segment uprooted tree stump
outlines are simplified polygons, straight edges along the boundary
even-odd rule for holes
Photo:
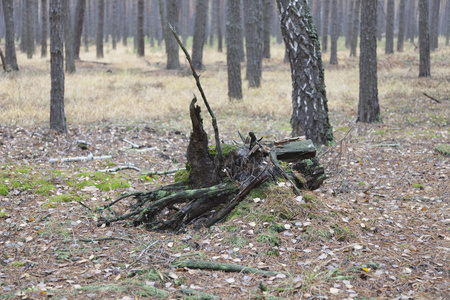
[[[99,225],[124,220],[132,220],[135,227],[144,224],[148,230],[167,230],[178,231],[191,224],[195,227],[209,227],[224,219],[246,196],[253,189],[258,187],[266,181],[275,181],[281,178],[288,180],[296,193],[300,195],[300,189],[314,190],[318,188],[326,178],[323,168],[316,157],[316,149],[311,140],[307,140],[303,137],[292,138],[277,142],[272,145],[263,145],[251,131],[246,138],[239,133],[242,143],[234,145],[227,145],[220,142],[216,119],[206,99],[197,74],[194,69],[188,53],[172,29],[190,65],[199,90],[210,115],[212,119],[216,143],[214,147],[208,147],[208,137],[203,127],[200,108],[195,97],[190,104],[190,116],[193,126],[188,145],[186,169],[175,174],[175,183],[145,192],[139,192],[123,196],[102,208],[109,209],[124,198],[132,197],[135,201],[124,214],[111,218],[104,218],[99,220]]]
[[[109,208],[124,198],[133,197],[135,201],[125,214],[109,219],[101,219],[99,224],[108,224],[122,220],[132,220],[135,227],[144,224],[148,230],[167,230],[178,231],[191,224],[197,227],[213,225],[226,217],[252,189],[259,187],[264,182],[282,179],[290,181],[295,192],[300,193],[301,189],[312,190],[316,189],[322,184],[326,177],[323,168],[316,157],[316,149],[311,141],[301,137],[280,141],[271,146],[261,144],[252,132],[245,139],[241,134],[242,144],[236,145],[222,145],[224,161],[221,167],[219,163],[215,147],[208,147],[208,137],[204,130],[199,108],[194,97],[190,106],[190,113],[193,127],[187,150],[187,168],[175,174],[175,183],[145,192],[139,192],[123,196],[103,208]]]

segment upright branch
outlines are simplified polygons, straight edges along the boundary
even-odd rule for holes
[[[7,67],[5,58],[3,53],[1,49],[0,50],[0,55],[2,66],[4,71],[7,72]]]
[[[217,155],[219,162],[219,166],[221,170],[224,161],[223,156],[220,141],[218,128],[216,118],[207,100],[202,87],[200,83],[200,77],[196,72],[189,54],[179,38],[177,33],[173,26],[169,23],[169,28],[170,28],[175,38],[182,49],[188,61],[191,68],[194,79],[204,101],[206,107],[212,119],[212,125],[214,130]]]

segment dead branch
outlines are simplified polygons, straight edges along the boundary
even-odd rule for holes
[[[130,169],[140,172],[142,171],[138,168],[134,166],[118,166],[118,167],[107,169],[99,170],[99,172],[115,172],[123,170]]]
[[[138,149],[142,147],[126,139],[123,139],[123,141],[131,145],[131,148]]]
[[[441,103],[441,101],[425,93],[422,94],[427,97],[428,97],[428,98],[433,100],[437,102],[437,103]]]
[[[62,162],[72,162],[87,161],[105,159],[110,159],[113,157],[109,155],[103,156],[94,156],[91,154],[87,155],[89,156],[81,157],[70,157],[58,159],[57,158],[49,159],[49,163]]]
[[[274,145],[277,146],[279,146],[290,142],[297,141],[304,141],[306,140],[306,136],[298,136],[296,137],[286,138],[281,140],[275,141],[274,140]]]
[[[219,168],[221,171],[224,161],[220,140],[218,128],[216,118],[207,100],[202,87],[200,83],[200,76],[196,72],[189,54],[179,38],[173,26],[169,23],[169,28],[170,28],[175,38],[185,54],[186,58],[188,61],[192,71],[192,74],[196,82],[197,86],[199,90],[209,113],[212,119],[212,125],[214,130],[216,147],[217,155],[219,163]]]
[[[78,241],[89,243],[90,242],[100,241],[115,240],[129,241],[128,242],[143,244],[142,243],[134,240],[120,237],[105,237],[107,238],[90,239],[78,239]]]
[[[244,266],[225,263],[212,262],[206,261],[202,261],[188,260],[186,261],[177,261],[172,263],[172,266],[180,268],[187,267],[185,268],[202,269],[217,270],[227,272],[251,273],[257,274],[265,276],[275,276],[283,273],[272,271],[267,271],[251,267]]]
[[[101,62],[95,61],[80,60],[76,60],[76,62],[86,63],[90,63],[104,65],[111,65],[112,63]]]
[[[182,168],[178,169],[172,169],[165,171],[148,171],[140,173],[143,175],[149,176],[158,175],[166,175],[176,173],[176,172],[186,170],[186,168]]]

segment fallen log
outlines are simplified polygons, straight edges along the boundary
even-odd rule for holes
[[[185,261],[176,261],[172,263],[172,266],[180,268],[184,267],[194,269],[205,269],[222,271],[227,272],[252,273],[257,274],[265,276],[275,276],[281,272],[269,271],[263,270],[251,267],[226,263],[213,262],[205,261],[187,260]]]

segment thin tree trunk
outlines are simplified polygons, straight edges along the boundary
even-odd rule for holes
[[[430,47],[429,24],[429,0],[419,0],[419,42],[420,54],[419,73],[419,77],[431,77],[430,66]]]
[[[395,7],[395,1],[393,0],[387,0],[386,17],[386,35],[385,52],[386,54],[390,54],[394,53],[394,29]]]
[[[314,23],[316,26],[318,35],[320,36],[322,27],[322,1],[324,0],[316,0],[315,3],[315,14]]]
[[[123,13],[121,17],[122,19],[122,41],[123,46],[127,46],[128,33],[127,14],[127,1],[122,0],[122,9]]]
[[[26,48],[27,58],[30,59],[32,58],[35,50],[34,25],[34,15],[33,10],[34,6],[33,4],[33,0],[26,0]]]
[[[446,39],[445,45],[448,46],[449,46],[450,32],[450,0],[447,0],[446,5]]]
[[[118,0],[111,0],[113,1],[112,4],[112,49],[114,49],[115,50],[117,46],[118,34]]]
[[[416,24],[415,13],[415,0],[408,0],[407,5],[407,9],[406,28],[406,40],[410,40],[412,44],[414,42],[415,28]]]
[[[201,0],[197,0],[196,5],[195,18],[194,33],[193,40],[192,61],[194,68],[199,69],[204,69],[203,60],[203,46],[205,41],[206,31],[206,26],[208,7],[208,1]]]
[[[431,15],[431,20],[429,28],[430,32],[430,50],[433,51],[438,48],[439,27],[439,18],[440,4],[440,0],[432,0]]]
[[[48,12],[47,7],[47,0],[41,0],[41,57],[44,58],[47,56],[47,36],[48,38],[47,29],[48,24],[47,15]]]
[[[323,63],[322,63],[319,38],[315,29],[307,0],[277,0],[280,17],[281,27],[291,66],[291,73],[293,88],[292,96],[293,110],[291,119],[292,131],[293,136],[307,135],[305,136],[313,141],[315,145],[330,144],[334,142],[332,128],[329,122],[327,100],[324,79]]]
[[[346,39],[345,44],[346,48],[350,49],[351,45],[351,41],[353,34],[352,35],[353,25],[353,18],[354,4],[354,0],[349,0],[348,11],[347,22]]]
[[[330,60],[330,64],[335,65],[339,64],[338,63],[337,56],[337,44],[339,27],[338,22],[339,17],[338,8],[338,0],[331,0],[331,23],[332,21],[331,28],[331,47]]]
[[[216,0],[217,2],[217,20],[216,18],[217,24],[217,29],[218,47],[218,52],[222,52],[223,50],[223,38],[222,34],[221,17],[221,0]]]
[[[144,33],[144,0],[138,0],[137,5],[137,31],[136,35],[137,39],[137,52],[138,56],[142,57],[145,56],[145,52]]]
[[[355,0],[353,15],[353,24],[351,41],[350,48],[350,56],[356,57],[356,52],[358,39],[360,14],[360,8],[361,0]]]
[[[244,1],[245,27],[247,63],[247,69],[246,76],[249,83],[249,87],[261,87],[262,60],[261,19],[261,0],[247,0],[249,1]]]
[[[176,40],[172,34],[169,28],[168,24],[170,24],[176,28],[178,23],[179,9],[179,0],[166,0],[166,9],[167,15],[166,13],[167,24],[164,25],[165,29],[165,39],[167,58],[167,62],[166,69],[180,69],[179,54],[179,46]]]
[[[74,61],[74,46],[73,37],[72,18],[71,9],[69,1],[63,1],[64,26],[64,30],[65,52],[65,69],[67,73],[75,73],[76,69]]]
[[[273,9],[273,1],[271,0],[263,0],[263,23],[264,21],[263,28],[263,44],[262,57],[265,58],[269,58],[271,57],[270,53],[271,33]]]
[[[376,1],[378,2],[377,9],[377,40],[380,41],[382,40],[382,36],[384,29],[385,21],[384,4],[384,0],[380,1]]]
[[[326,53],[328,49],[328,30],[329,24],[330,4],[330,0],[324,0],[323,3],[323,13],[322,18],[323,22],[322,31],[322,53]],[[333,12],[337,14],[337,11]]]
[[[228,82],[228,95],[230,99],[242,99],[242,85],[241,76],[240,53],[239,44],[243,40],[239,41],[241,34],[242,30],[241,26],[240,17],[240,0],[228,0],[228,8],[227,35],[227,60]]]
[[[51,92],[50,115],[50,129],[60,132],[67,132],[66,119],[64,109],[64,66],[63,43],[63,27],[64,22],[62,0],[50,0],[50,7],[49,11],[50,21],[50,49],[51,57],[50,61],[51,65]]]
[[[3,10],[5,23],[5,57],[6,63],[10,66],[11,70],[18,71],[19,69],[17,62],[15,47],[15,41],[14,34],[15,36],[14,23],[14,0],[3,0],[2,2],[3,6]]]
[[[404,41],[406,22],[406,8],[407,0],[400,0],[399,9],[399,22],[397,44],[397,51],[399,52],[403,52],[404,45]]]
[[[83,35],[83,39],[85,51],[86,53],[89,49],[89,34],[90,20],[92,11],[91,6],[91,2],[90,0],[86,0],[86,19],[84,22]]]
[[[104,0],[97,0],[98,2],[98,16],[97,23],[96,44],[96,48],[97,58],[102,58],[104,57],[103,48],[103,38],[104,32],[103,34],[104,28],[104,9],[105,5],[104,4]]]
[[[78,0],[76,6],[75,14],[74,45],[74,59],[79,60],[80,58],[81,38],[83,30],[83,25],[85,17],[86,1],[87,0]]]
[[[377,122],[381,122],[380,111],[378,100],[377,75],[377,61],[376,48],[377,44],[376,35],[376,25],[377,1],[368,1],[362,0],[361,17],[360,42],[360,61],[359,65],[360,75],[359,101],[358,110],[358,117],[357,121],[369,123]]]

